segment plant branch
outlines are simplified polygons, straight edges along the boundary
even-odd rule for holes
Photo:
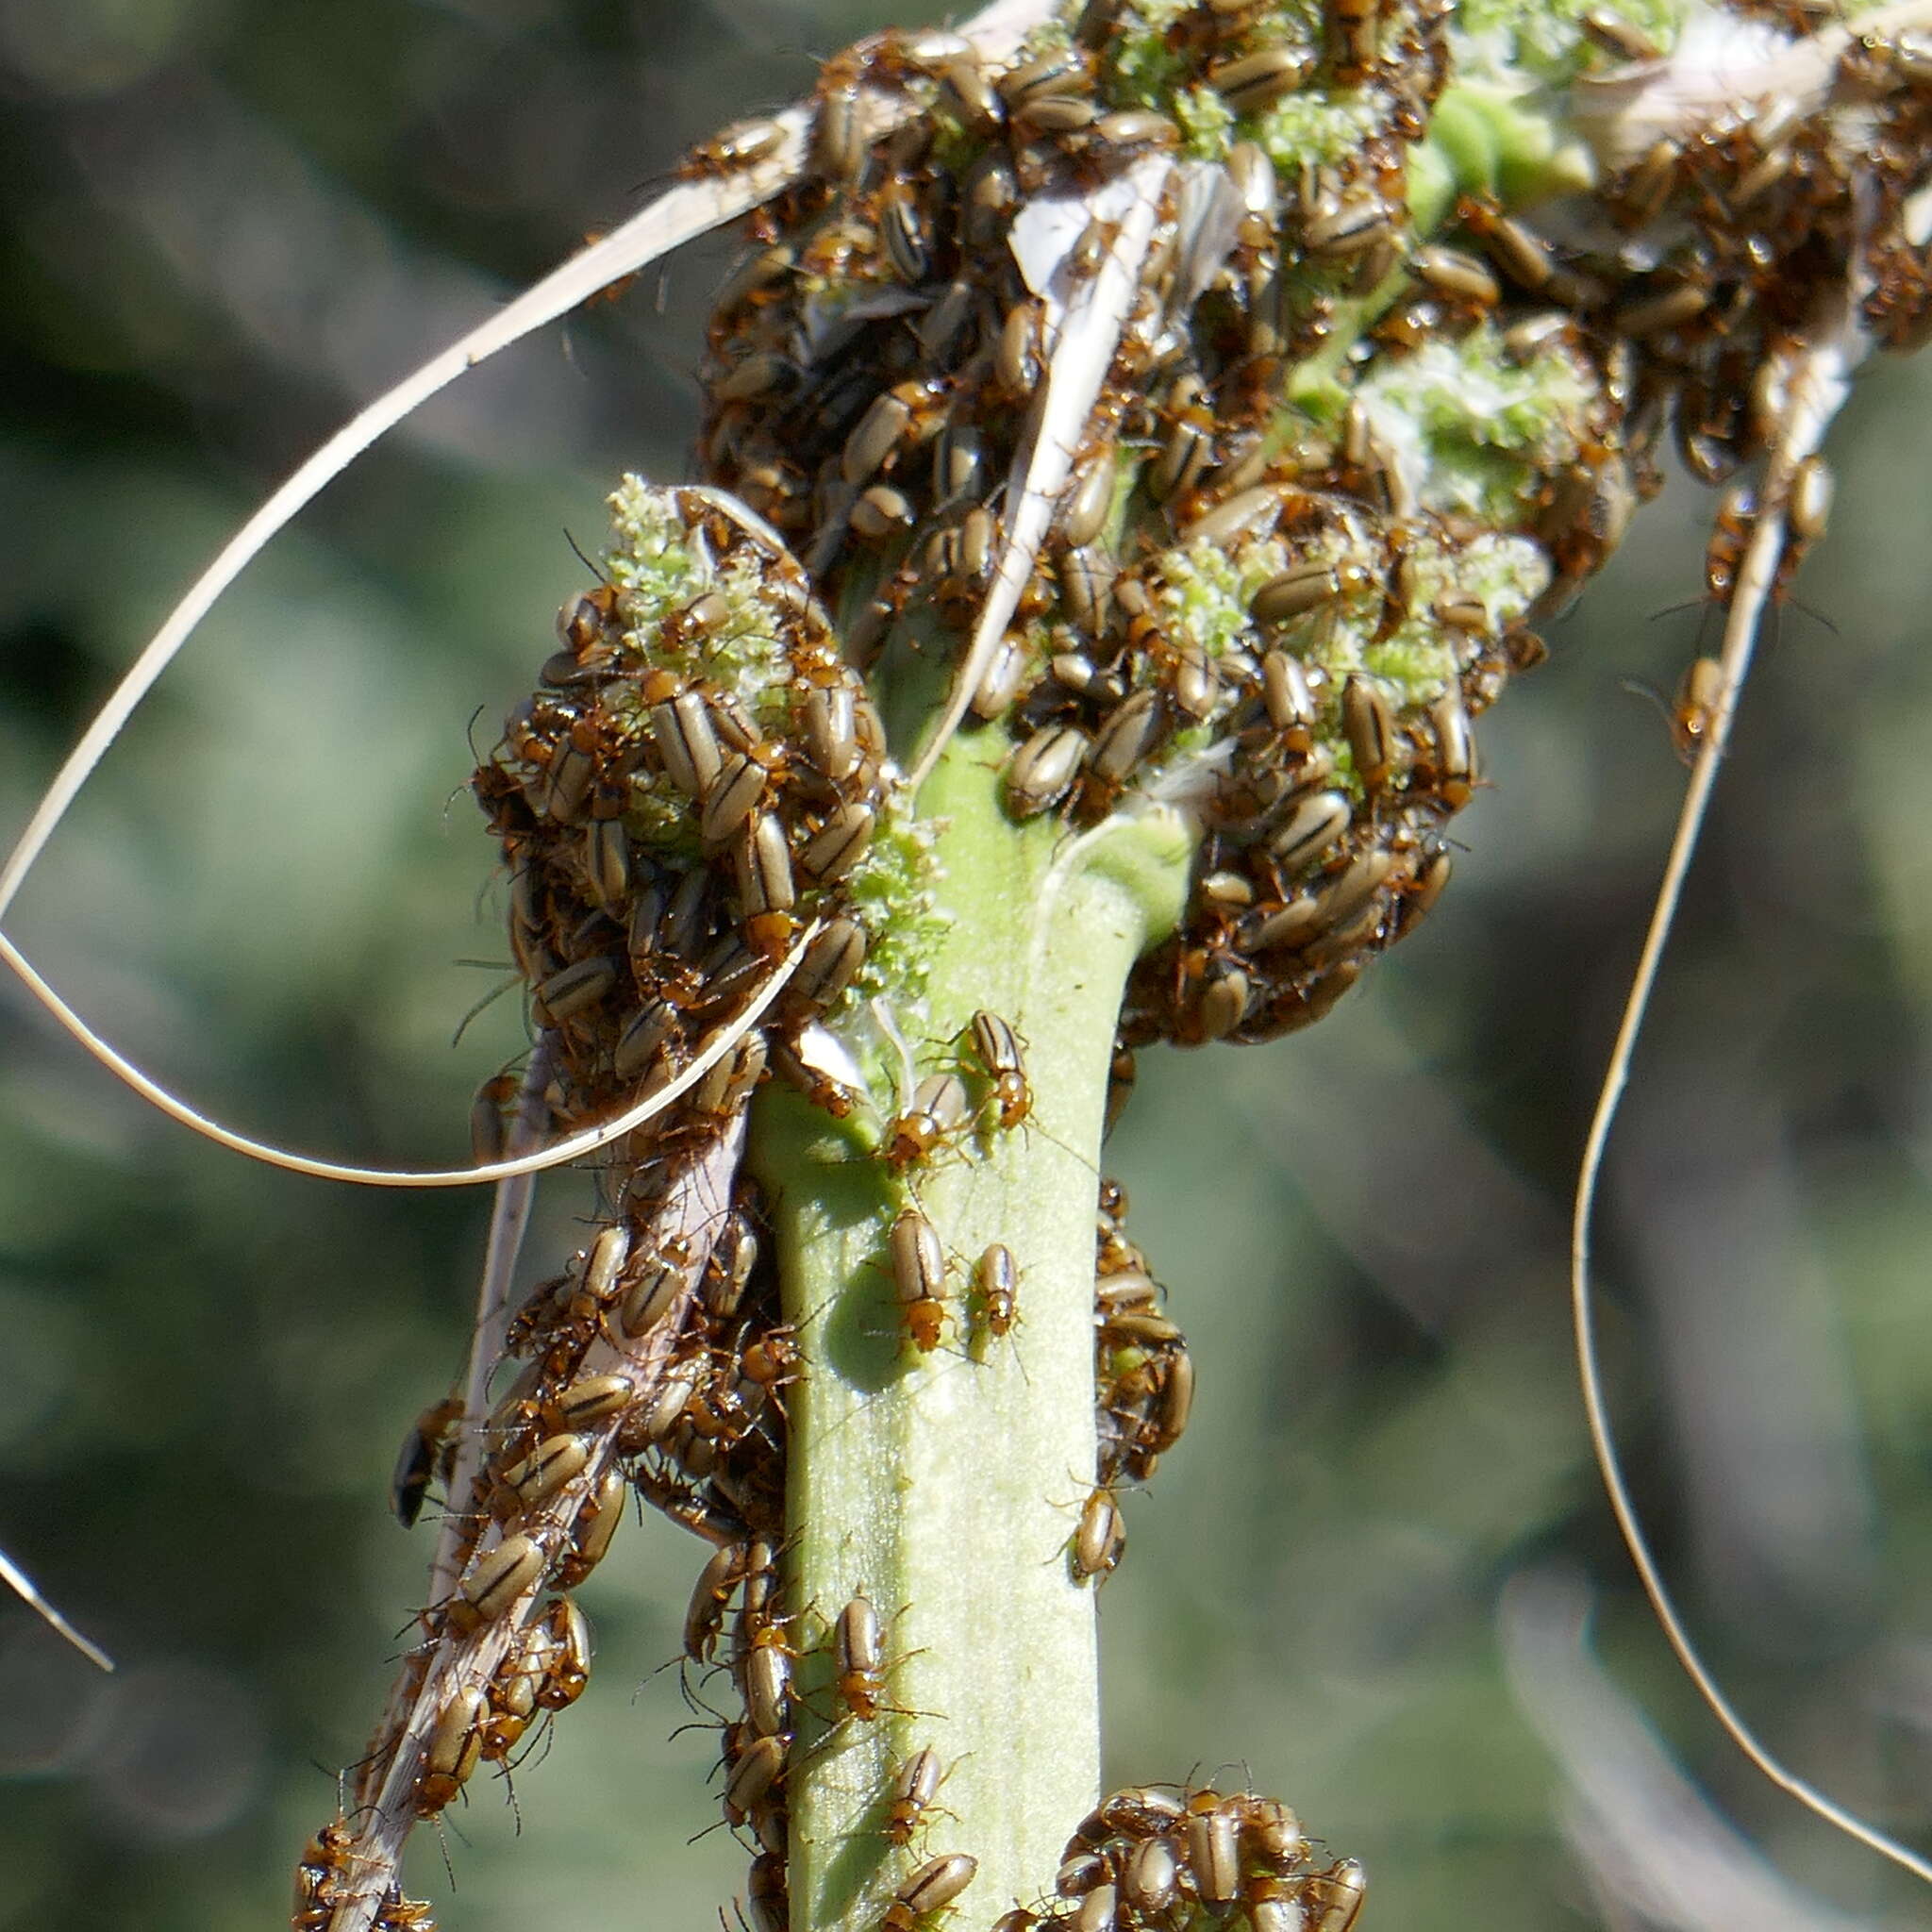
[[[1094,1593],[1071,1574],[1066,1549],[1095,1469],[1093,1248],[1100,1121],[1121,991],[1135,958],[1179,913],[1191,840],[1171,814],[1114,822],[1099,841],[1075,841],[1049,820],[1016,826],[1001,811],[985,735],[955,740],[921,800],[939,818],[945,936],[931,964],[920,1069],[959,1066],[959,1041],[976,1008],[998,1008],[1025,1042],[1034,1106],[1028,1122],[978,1136],[895,1179],[854,1132],[776,1091],[760,1097],[754,1158],[774,1198],[786,1296],[810,1372],[791,1393],[789,1522],[798,1526],[790,1575],[807,1633],[820,1636],[855,1595],[870,1599],[884,1627],[886,1711],[870,1723],[833,1713],[830,1662],[822,1648],[800,1674],[816,1713],[802,1715],[790,1779],[793,1913],[815,1932],[870,1932],[908,1868],[938,1850],[968,1850],[979,1864],[963,1909],[982,1921],[1048,1883],[1069,1827],[1094,1800],[1099,1777]],[[900,1330],[886,1243],[891,1221],[910,1205],[931,1219],[948,1254],[948,1335],[938,1352],[919,1356]],[[928,1743],[948,1768],[937,1823],[903,1855],[879,1833],[892,1770]],[[1020,1261],[1022,1324],[1003,1341],[974,1331],[964,1287],[975,1257],[999,1240]]]

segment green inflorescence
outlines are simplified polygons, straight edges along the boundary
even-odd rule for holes
[[[1426,529],[1420,529],[1405,550],[1405,571],[1413,603],[1410,612],[1385,640],[1357,633],[1355,662],[1329,664],[1330,671],[1362,669],[1403,694],[1406,705],[1427,705],[1457,683],[1458,659],[1449,629],[1432,613],[1443,600],[1474,600],[1483,606],[1489,629],[1499,632],[1517,620],[1547,583],[1551,570],[1540,546],[1527,538],[1491,533],[1449,544]]]
[[[1344,592],[1263,639],[1249,614],[1256,591],[1292,565],[1346,564],[1360,556],[1360,536],[1344,524],[1293,542],[1274,536],[1229,549],[1200,542],[1171,551],[1161,558],[1156,597],[1165,633],[1174,645],[1196,647],[1213,659],[1240,650],[1256,657],[1272,642],[1290,648],[1329,693],[1338,693],[1352,673],[1366,673],[1380,681],[1397,711],[1418,713],[1458,686],[1462,665],[1454,632],[1434,614],[1439,602],[1474,600],[1482,604],[1489,628],[1499,631],[1517,619],[1549,580],[1549,565],[1540,546],[1524,537],[1488,533],[1451,541],[1419,522],[1404,541],[1405,587],[1411,603],[1406,616],[1383,636],[1387,607],[1380,580]],[[1158,793],[1160,774],[1188,765],[1213,740],[1232,703],[1224,698],[1208,720],[1181,733],[1147,765],[1142,782]],[[1331,700],[1316,734],[1333,761],[1338,783],[1358,793],[1351,751],[1341,723],[1339,702]]]
[[[1386,112],[1378,102],[1358,91],[1339,92],[1312,89],[1287,96],[1253,118],[1254,136],[1286,179],[1292,179],[1303,166],[1334,166],[1343,161],[1381,128]]]
[[[1458,192],[1491,193],[1512,208],[1587,189],[1594,179],[1589,154],[1568,132],[1557,97],[1536,83],[1562,84],[1601,56],[1584,40],[1576,25],[1588,0],[1566,0],[1549,16],[1523,0],[1487,0],[1484,6],[1459,12],[1451,26],[1455,79],[1435,106],[1426,136],[1410,149],[1410,205],[1417,230],[1430,233],[1446,220]],[[1256,139],[1291,182],[1304,167],[1339,165],[1386,121],[1387,107],[1371,91],[1308,86],[1249,116],[1238,116],[1212,89],[1193,80],[1194,58],[1169,32],[1188,8],[1182,0],[1139,0],[1122,10],[1102,58],[1101,90],[1112,106],[1152,108],[1171,115],[1182,130],[1184,154],[1217,160],[1240,139]],[[1281,6],[1257,18],[1230,50],[1229,58],[1276,46],[1318,52],[1324,25],[1317,6]],[[1682,10],[1680,0],[1626,0],[1620,16],[1667,48],[1675,37]],[[1043,52],[1064,35],[1044,29],[1034,37]]]
[[[1532,506],[1542,478],[1575,459],[1597,387],[1590,373],[1558,350],[1520,360],[1508,352],[1497,328],[1486,322],[1458,341],[1433,340],[1407,357],[1381,358],[1364,374],[1356,391],[1379,432],[1399,456],[1413,455],[1420,480],[1419,501],[1429,509],[1466,511],[1499,525],[1518,522]]]
[[[1238,119],[1224,100],[1210,89],[1197,84],[1180,88],[1172,97],[1171,111],[1183,135],[1183,152],[1199,159],[1217,160],[1224,158],[1236,141]]]
[[[1103,58],[1102,88],[1113,105],[1149,107],[1173,115],[1196,145],[1190,151],[1216,158],[1237,136],[1238,119],[1210,88],[1184,85],[1196,69],[1196,59],[1170,42],[1170,29],[1191,10],[1185,0],[1137,0],[1121,9]],[[1319,45],[1321,25],[1318,10],[1311,7],[1280,6],[1257,18],[1246,34],[1229,44],[1229,58],[1280,45],[1309,50]]]
[[[930,824],[914,817],[900,787],[895,791],[866,853],[841,886],[871,938],[866,962],[840,1002],[845,1009],[879,994],[888,994],[896,1002],[922,999],[933,958],[947,924],[940,911],[939,890],[943,877]]]
[[[1160,581],[1156,599],[1167,635],[1175,641],[1192,645],[1214,660],[1239,650],[1253,650],[1257,640],[1249,608],[1258,589],[1303,558],[1317,554],[1311,549],[1295,549],[1277,537],[1229,548],[1200,541],[1165,553],[1159,561]]]
[[[791,734],[791,668],[783,634],[794,608],[773,597],[755,550],[741,550],[720,562],[694,538],[675,494],[628,475],[609,499],[614,539],[606,565],[626,625],[625,643],[641,667],[659,667],[724,688],[774,741]],[[887,990],[898,998],[919,998],[941,927],[934,891],[940,876],[931,830],[915,818],[902,784],[886,794],[873,840],[839,888],[865,926],[869,941],[866,964],[841,999],[847,1006]],[[635,775],[625,821],[637,838],[668,856],[694,858],[700,854],[689,801],[667,776]],[[674,641],[665,637],[666,621],[711,591],[724,598],[728,615],[697,639]]]
[[[782,725],[788,717],[790,665],[782,634],[782,611],[766,591],[762,572],[742,553],[720,564],[695,543],[675,494],[628,475],[609,499],[615,542],[606,560],[626,625],[625,642],[644,666],[660,666],[687,675],[698,673],[733,694],[761,724]],[[710,591],[722,594],[729,609],[724,622],[707,626],[703,637],[671,642],[663,634],[665,621]]]
[[[1191,63],[1169,47],[1158,32],[1125,31],[1108,51],[1101,81],[1109,101],[1114,106],[1150,108],[1181,115],[1180,99]],[[1186,93],[1208,93],[1208,90],[1186,87]]]
[[[1582,33],[1579,24],[1586,13],[1607,14],[1634,27],[1666,52],[1674,45],[1688,9],[1681,0],[1619,0],[1611,6],[1600,0],[1462,0],[1454,22],[1457,74],[1496,79],[1522,92],[1528,79],[1561,87],[1606,58]]]

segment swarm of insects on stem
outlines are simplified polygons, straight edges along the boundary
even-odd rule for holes
[[[876,1170],[885,1298],[915,1374],[943,1374],[946,1337],[1012,1338],[1026,1257],[992,1239],[956,1297],[945,1171],[1034,1108],[1016,1025],[985,1005],[918,1066],[904,1032],[945,1005],[924,983],[947,950],[947,820],[911,817],[874,705],[902,720],[915,785],[962,746],[989,744],[1006,820],[1065,824],[1075,849],[1137,818],[1186,828],[1183,893],[1144,925],[1107,1065],[1116,1112],[1141,1045],[1266,1039],[1318,1019],[1441,895],[1451,867],[1446,825],[1482,782],[1472,721],[1545,651],[1537,630],[1607,558],[1660,477],[1664,444],[1711,483],[1778,446],[1805,354],[1852,298],[1887,341],[1911,340],[1924,304],[1898,240],[1921,131],[1912,61],[1881,39],[1838,46],[1807,114],[1745,103],[1635,142],[1673,23],[1589,16],[1560,48],[1513,49],[1571,84],[1591,134],[1529,173],[1479,165],[1435,130],[1441,100],[1497,56],[1462,39],[1453,7],[1335,8],[1314,31],[1262,8],[1092,5],[990,61],[968,33],[883,33],[826,64],[795,177],[762,207],[711,322],[700,466],[725,496],[684,497],[675,592],[649,581],[662,499],[626,486],[608,578],[563,614],[561,651],[478,783],[513,874],[512,935],[537,1019],[563,1047],[550,1103],[572,1124],[675,1068],[796,942],[805,948],[779,1003],[652,1132],[622,1184],[646,1205],[770,1074],[800,1091]],[[602,1321],[633,1337],[681,1310],[681,1361],[609,1443],[642,1493],[719,1545],[691,1603],[687,1655],[708,1662],[727,1624],[744,1717],[723,1727],[725,1817],[758,1846],[747,1906],[761,1927],[791,1914],[790,1790],[850,1726],[928,1718],[886,1691],[880,1620],[862,1588],[833,1617],[815,1599],[811,1385],[834,1379],[808,1278],[676,1296],[695,1256],[630,1237],[615,1263],[591,1251],[521,1316],[508,1496],[544,1467],[543,1406]],[[1069,1582],[1091,1589],[1122,1557],[1121,1485],[1146,1478],[1187,1424],[1194,1385],[1184,1339],[1103,1190],[1093,1305],[1098,1405],[1092,1483],[1064,1541]],[[1091,1847],[1028,1916],[1160,1925],[1188,1895],[1263,1923],[1350,1924],[1361,1882],[1243,1863],[1241,1804],[1207,1794],[1116,1852]],[[953,1907],[978,1877],[982,1853],[940,1853],[823,1912],[816,1854],[832,1804],[803,1835],[813,1922],[849,1914],[903,1931]],[[909,1857],[941,1760],[908,1731],[898,1757],[874,1748],[888,1844]],[[1824,473],[1808,451],[1777,475],[1780,589],[1824,524]],[[777,120],[731,128],[691,158],[692,176],[727,175],[802,143]],[[1757,523],[1741,485],[1720,511],[1708,591],[1728,603]],[[1848,128],[1889,111],[1872,199],[1854,202]],[[1677,707],[1680,741],[1699,743],[1725,692],[1701,662]],[[790,1416],[775,1385],[796,1377],[808,1451],[785,1491]],[[1568,192],[1593,211],[1543,225],[1518,208]],[[907,823],[896,867],[865,863],[891,812]],[[733,1248],[757,1247],[759,1209],[741,1186]],[[793,1275],[811,1276],[808,1251],[780,1235]],[[755,591],[723,588],[748,552]]]
[[[1612,553],[1671,452],[1724,497],[1707,582],[1733,623],[1723,658],[1691,667],[1674,722],[1707,789],[1758,608],[1824,531],[1829,483],[1814,448],[1849,369],[1870,346],[1916,347],[1932,319],[1925,171],[1932,66],[1913,7],[1846,25],[1779,7],[1544,16],[1433,0],[1331,0],[1319,11],[1222,0],[1092,0],[1077,9],[1006,4],[960,30],[878,33],[827,62],[809,106],[731,127],[689,156],[658,236],[642,216],[589,256],[614,274],[737,213],[750,231],[708,326],[697,483],[619,488],[604,575],[560,613],[557,645],[474,784],[500,852],[536,1047],[478,1096],[478,1158],[608,1141],[595,1235],[512,1311],[503,1304],[518,1208],[503,1197],[468,1384],[405,1445],[397,1493],[406,1520],[442,1489],[430,1601],[346,1807],[301,1859],[299,1932],[426,1924],[399,1888],[402,1843],[585,1690],[591,1643],[574,1593],[606,1554],[633,1492],[712,1545],[686,1617],[686,1666],[727,1671],[739,1709],[719,1724],[724,1819],[755,1854],[744,1907],[753,1925],[914,1932],[945,1915],[1110,1932],[1244,1919],[1257,1932],[1346,1932],[1364,1896],[1355,1861],[1316,1857],[1286,1805],[1247,1792],[1134,1786],[1080,1818],[1098,1791],[1092,1599],[1125,1548],[1121,1501],[1181,1440],[1195,1398],[1191,1359],[1097,1158],[1145,1045],[1262,1041],[1318,1020],[1438,901],[1451,873],[1450,823],[1482,783],[1474,721],[1546,652],[1540,632]],[[581,275],[532,304],[493,343],[587,292]]]
[[[1776,445],[1807,334],[1852,295],[1887,341],[1914,339],[1924,301],[1901,225],[1920,134],[1912,61],[1879,40],[1841,47],[1809,115],[1742,108],[1637,146],[1602,98],[1663,60],[1636,24],[1592,17],[1556,61],[1597,117],[1602,176],[1541,181],[1528,201],[1589,183],[1600,214],[1586,245],[1560,250],[1431,134],[1433,111],[1470,61],[1452,8],[1336,8],[1315,34],[1258,8],[1090,7],[990,63],[967,35],[883,34],[826,65],[798,176],[764,207],[711,324],[702,469],[732,495],[621,493],[609,577],[562,614],[560,649],[477,783],[512,874],[512,941],[550,1052],[541,1103],[567,1126],[677,1071],[784,959],[792,983],[618,1167],[606,1233],[518,1314],[508,1340],[527,1364],[486,1425],[475,1548],[427,1627],[446,1642],[514,1624],[488,1681],[446,1684],[407,1795],[426,1815],[524,1733],[571,1641],[568,1586],[594,1562],[624,1480],[718,1546],[691,1601],[687,1657],[708,1663],[727,1624],[744,1718],[724,1726],[725,1818],[757,1843],[747,1907],[760,1928],[791,1921],[788,1779],[806,1770],[800,1716],[827,1741],[891,1710],[877,1613],[861,1591],[814,1638],[784,1601],[788,1516],[784,1382],[815,1373],[791,1324],[803,1291],[773,1280],[756,1195],[736,1182],[723,1239],[652,1231],[668,1192],[774,1074],[856,1132],[886,1173],[888,1298],[914,1359],[934,1358],[951,1324],[947,1241],[921,1197],[925,1169],[1032,1109],[1024,1052],[1011,1021],[978,1008],[954,1061],[918,1078],[893,1017],[922,1012],[938,859],[890,762],[880,717],[945,672],[952,696],[916,750],[915,779],[931,774],[962,717],[993,733],[1005,814],[1094,833],[1123,816],[1163,812],[1191,827],[1186,898],[1134,967],[1108,1070],[1118,1101],[1145,1042],[1263,1039],[1317,1019],[1437,899],[1451,869],[1444,827],[1481,782],[1471,721],[1544,651],[1533,628],[1603,562],[1658,478],[1663,439],[1710,482]],[[1267,1800],[1147,1794],[1120,1839],[1071,1844],[1050,1898],[1008,1918],[1161,1925],[1191,1897],[1263,1924],[1353,1922],[1361,1880],[1244,1848]],[[1187,1424],[1193,1373],[1115,1202],[1103,1205],[1097,1254],[1098,1452],[1066,1559],[1075,1587],[1104,1578],[1124,1547],[1116,1486],[1146,1477]],[[979,1856],[956,1850],[881,1871],[866,1910],[897,1932],[951,1909],[979,1875]],[[887,1783],[883,1839],[908,1858],[942,1774],[929,1741],[901,1755]],[[1872,206],[1855,208],[1834,108],[1895,108]],[[971,1273],[982,1341],[1013,1335],[1022,1264],[995,1240]],[[745,123],[698,152],[691,173],[726,175],[781,153],[796,131]],[[1708,588],[1728,600],[1757,507],[1739,490],[1720,516]],[[1823,494],[1808,453],[1799,470],[1778,584],[1823,525]],[[644,1374],[584,1374],[591,1350],[665,1337]],[[1694,745],[1724,690],[1693,669],[1676,725]],[[839,1717],[795,1706],[814,1645]],[[588,1527],[526,1524],[576,1485]],[[396,1704],[399,1739],[421,1731],[421,1694]]]

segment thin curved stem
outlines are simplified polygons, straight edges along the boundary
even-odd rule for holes
[[[24,1569],[0,1549],[0,1579],[46,1624],[71,1645],[102,1671],[111,1673],[116,1668],[113,1659],[102,1649],[79,1632],[55,1605],[48,1599]]]
[[[241,1134],[190,1107],[102,1040],[50,985],[4,934],[0,934],[0,954],[59,1023],[93,1057],[160,1112],[228,1150],[297,1174],[363,1186],[397,1189],[447,1189],[497,1183],[565,1165],[626,1137],[672,1106],[738,1044],[789,982],[820,927],[814,921],[804,928],[789,952],[733,1019],[717,1029],[686,1069],[612,1119],[537,1151],[481,1165],[440,1170],[387,1169],[342,1163],[299,1154]]]
[[[132,664],[53,779],[0,871],[0,918],[8,910],[25,878],[105,754],[208,612],[270,541],[374,442],[461,375],[582,303],[598,290],[761,204],[791,183],[802,163],[808,113],[794,108],[779,117],[788,137],[776,153],[726,177],[680,182],[613,231],[591,244],[364,408],[297,468],[243,525],[190,589]]]
[[[534,1203],[536,1175],[525,1173],[498,1182],[486,1245],[464,1386],[464,1410],[445,1490],[451,1497],[469,1495],[477,1482],[487,1444],[484,1431],[489,1409],[488,1389],[491,1375],[503,1358],[509,1317],[509,1289]],[[555,1069],[553,1036],[542,1037],[526,1065],[508,1135],[507,1150],[513,1158],[541,1146],[550,1115],[544,1094]],[[430,1573],[429,1601],[441,1601],[456,1588],[465,1537],[453,1512],[441,1524]]]
[[[1840,1806],[1783,1764],[1756,1736],[1704,1663],[1662,1578],[1627,1488],[1614,1439],[1594,1344],[1590,1232],[1606,1148],[1628,1078],[1630,1065],[1730,733],[1733,717],[1783,549],[1789,491],[1799,463],[1815,452],[1844,397],[1853,351],[1847,324],[1801,354],[1792,375],[1790,408],[1767,472],[1762,508],[1735,589],[1723,641],[1721,689],[1694,765],[1642,950],[1625,1004],[1580,1164],[1572,1230],[1572,1307],[1581,1388],[1599,1471],[1617,1522],[1647,1597],[1678,1661],[1729,1738],[1764,1776],[1826,1823],[1930,1885],[1932,1863]]]
[[[355,1876],[336,1906],[328,1932],[370,1932],[398,1882],[404,1848],[416,1824],[425,1752],[437,1721],[459,1693],[486,1688],[545,1586],[541,1572],[519,1597],[476,1627],[458,1630],[443,1620],[405,1659],[354,1797],[355,1838],[345,1866]],[[587,1373],[616,1371],[631,1378],[637,1402],[649,1402],[682,1335],[695,1296],[695,1280],[729,1211],[732,1186],[744,1142],[741,1114],[691,1158],[640,1233],[662,1244],[682,1241],[692,1258],[686,1288],[662,1319],[639,1339],[602,1335],[580,1364]],[[615,1458],[619,1418],[611,1417],[587,1432],[591,1453],[583,1472],[541,1508],[523,1518],[523,1531],[558,1550],[582,1507]],[[451,1521],[457,1532],[488,1524],[471,1551],[487,1551],[502,1535],[475,1494],[451,1490]]]

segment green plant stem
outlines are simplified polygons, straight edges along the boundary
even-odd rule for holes
[[[1178,820],[1158,811],[1078,840],[1057,819],[1015,826],[1000,808],[995,772],[1007,741],[982,733],[957,739],[920,799],[939,830],[945,926],[921,1010],[895,1015],[924,1071],[963,1063],[959,1040],[976,1008],[1001,1012],[1024,1041],[1035,1107],[1027,1123],[979,1131],[896,1178],[871,1148],[879,1123],[835,1123],[787,1092],[761,1098],[754,1159],[770,1192],[787,1305],[808,1367],[789,1391],[789,1579],[798,1618],[802,1707],[789,1771],[793,1932],[871,1932],[899,1884],[925,1857],[970,1851],[980,1870],[960,1908],[979,1924],[1049,1886],[1066,1836],[1098,1791],[1098,1692],[1094,1589],[1072,1577],[1067,1546],[1095,1467],[1092,1298],[1096,1168],[1110,1053],[1122,990],[1135,958],[1180,915],[1191,841]],[[902,1338],[886,1250],[891,1220],[915,1203],[932,1220],[950,1256],[945,1340],[927,1357]],[[843,1714],[833,1694],[828,1625],[860,1593],[876,1607],[884,1633],[886,1710],[870,1723]],[[1010,1246],[1021,1267],[1021,1324],[1004,1340],[974,1333],[968,1300],[973,1261],[995,1239]],[[948,1769],[936,1807],[905,1853],[881,1836],[893,1769],[928,1742]]]

